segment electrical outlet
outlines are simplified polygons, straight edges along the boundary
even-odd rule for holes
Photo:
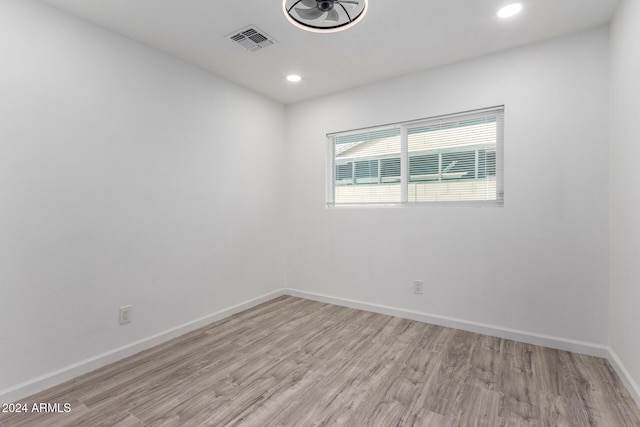
[[[419,280],[415,280],[414,283],[414,293],[417,294],[423,294],[423,281]]]
[[[128,306],[124,306],[120,307],[119,312],[119,324],[123,324],[130,323],[132,319],[132,307],[133,306],[129,305]]]

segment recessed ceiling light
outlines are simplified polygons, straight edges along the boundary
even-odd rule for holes
[[[289,75],[285,78],[290,82],[297,82],[301,81],[301,77],[300,75],[290,74],[292,75]]]
[[[522,4],[518,3],[512,3],[514,4],[510,4],[503,7],[497,12],[497,16],[501,18],[506,18],[511,17],[519,13],[522,9]]]

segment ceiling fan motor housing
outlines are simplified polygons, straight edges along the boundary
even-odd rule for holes
[[[334,1],[332,0],[317,0],[318,8],[322,11],[327,12],[333,9],[334,5]]]

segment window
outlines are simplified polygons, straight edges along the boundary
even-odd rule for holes
[[[502,151],[504,107],[497,107],[488,109],[349,132],[342,132],[328,135],[330,156],[328,187],[328,205],[402,204],[422,203],[503,205]]]

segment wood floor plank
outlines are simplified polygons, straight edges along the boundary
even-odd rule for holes
[[[573,378],[563,375],[562,366],[559,350],[541,347],[534,347],[533,371],[535,376],[538,389],[540,393],[544,393],[548,395],[566,395],[570,394],[570,390],[575,390],[575,384]]]
[[[570,357],[574,360],[577,377],[578,393],[594,425],[610,425],[635,427],[639,425],[637,422],[633,421],[635,409],[629,406],[625,400],[616,398],[615,390],[621,386],[613,371],[608,371],[599,359],[592,357],[571,354]]]
[[[455,415],[456,401],[461,392],[464,385],[464,381],[469,375],[471,368],[470,360],[473,349],[473,334],[462,331],[455,331],[446,352],[443,352],[438,372],[435,373],[431,381],[425,383],[426,389],[421,403],[422,407],[430,411],[444,415]]]
[[[28,402],[70,402],[73,410],[67,414],[0,414],[0,427],[35,426],[164,426],[356,426],[501,426],[640,427],[640,410],[606,360],[309,300],[283,296],[209,325],[24,399]]]
[[[464,384],[457,398],[454,413],[457,419],[457,423],[462,426],[480,426],[493,427],[498,424],[501,401],[501,393],[485,388]]]
[[[452,427],[456,425],[454,417],[449,417],[422,409],[417,412],[417,413],[414,419],[408,419],[404,426],[428,427]]]
[[[570,404],[567,399],[558,395],[550,394],[545,391],[539,394],[540,409],[542,408],[540,415],[540,421],[539,425],[547,427],[555,426],[560,427],[578,427],[581,425],[587,425],[588,421],[586,411],[576,411],[577,408],[574,406],[572,414]]]
[[[494,391],[499,391],[504,364],[501,358],[501,339],[484,335],[475,335],[470,360],[471,368],[465,382],[470,385]]]

